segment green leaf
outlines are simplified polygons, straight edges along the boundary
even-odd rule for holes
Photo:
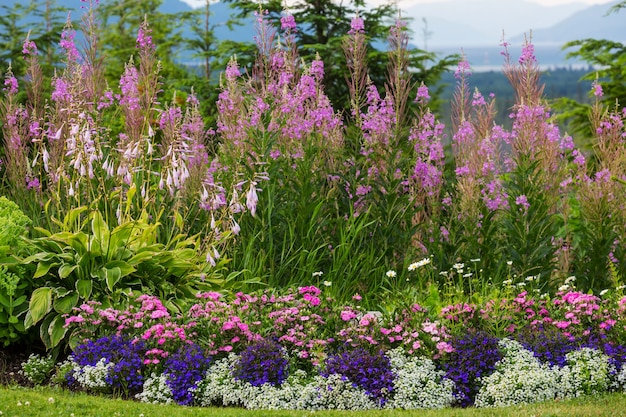
[[[56,315],[48,327],[48,333],[50,341],[51,347],[56,347],[59,343],[64,337],[68,329],[64,327],[65,319],[60,315]]]
[[[85,299],[89,299],[91,295],[93,286],[93,282],[90,280],[86,279],[82,279],[77,281],[75,286],[77,291],[81,298]]]
[[[73,308],[77,305],[79,297],[78,291],[73,291],[68,294],[62,297],[58,297],[54,299],[53,306],[55,311],[62,314],[66,314],[71,312]]]
[[[34,290],[31,296],[29,304],[29,312],[31,316],[32,323],[35,324],[41,320],[45,315],[51,311],[52,307],[52,295],[53,289],[49,287],[42,287]]]
[[[19,321],[18,317],[14,316],[10,316],[8,320],[9,323],[11,324],[15,324],[19,322]]]
[[[51,349],[52,347],[49,330],[51,322],[53,321],[58,314],[50,314],[43,320],[41,324],[39,329],[40,337],[45,346],[47,350]]]
[[[104,274],[105,274],[105,278],[108,289],[112,292],[115,286],[122,276],[121,272],[121,268],[116,267],[108,269],[109,268],[103,268]]]
[[[108,269],[119,268],[121,273],[121,277],[124,277],[136,271],[136,270],[132,265],[125,261],[121,260],[115,260],[108,262],[104,267]]]
[[[56,265],[56,263],[52,262],[40,262],[37,264],[37,268],[34,275],[33,274],[33,278],[38,278],[47,275],[52,266]]]
[[[60,279],[64,279],[68,277],[74,270],[78,268],[78,265],[76,265],[62,264],[58,271]]]

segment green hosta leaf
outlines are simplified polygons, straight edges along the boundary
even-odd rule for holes
[[[64,327],[65,319],[60,315],[56,315],[48,327],[48,333],[50,341],[51,346],[53,347],[57,346],[64,337],[68,329]]]
[[[108,289],[112,292],[116,284],[118,283],[122,276],[121,269],[117,267],[109,268],[104,268],[100,270],[103,272],[104,276]]]
[[[41,320],[45,315],[51,311],[52,307],[52,297],[53,289],[49,287],[42,287],[34,290],[31,296],[29,304],[29,312],[31,316],[32,323],[35,324]]]
[[[62,314],[66,314],[71,312],[73,308],[77,305],[79,299],[79,295],[77,291],[73,291],[62,297],[56,297],[53,303],[54,310]]]
[[[37,268],[33,276],[33,278],[38,278],[47,275],[50,269],[58,263],[54,262],[40,262],[37,264]]]
[[[50,335],[49,331],[50,325],[56,316],[60,316],[56,312],[45,317],[40,326],[40,337],[45,346],[47,350],[51,349],[53,347],[51,343]]]
[[[81,298],[85,299],[89,299],[91,295],[93,286],[93,284],[92,280],[86,279],[82,279],[77,281],[75,286],[77,291]]]
[[[125,261],[119,260],[115,260],[108,262],[104,267],[108,269],[119,268],[121,273],[121,277],[124,277],[136,271],[136,270],[132,265]]]
[[[78,268],[78,265],[74,265],[62,264],[58,271],[60,279],[64,279],[71,275],[72,272]]]

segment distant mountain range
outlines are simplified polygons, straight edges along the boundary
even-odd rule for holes
[[[410,26],[415,34],[414,39],[417,44],[423,47],[424,43],[434,47],[455,47],[498,46],[504,33],[506,40],[514,43],[523,41],[523,34],[532,30],[534,44],[562,44],[568,41],[590,37],[620,41],[626,41],[626,12],[614,13],[608,16],[604,16],[614,3],[590,6],[583,3],[572,3],[554,6],[545,6],[525,0],[449,0],[440,2],[424,3],[410,7],[403,14],[414,19]],[[425,31],[429,32],[428,36],[424,36]]]

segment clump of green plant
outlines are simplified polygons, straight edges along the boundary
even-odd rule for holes
[[[31,354],[27,360],[22,363],[20,373],[26,377],[29,381],[35,385],[43,385],[50,378],[55,367],[55,360],[49,355],[44,357],[36,354]]]

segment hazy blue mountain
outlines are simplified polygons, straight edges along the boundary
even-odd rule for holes
[[[584,38],[605,39],[621,42],[626,42],[626,11],[617,12],[606,15],[612,4],[616,4],[617,2],[607,5],[595,5],[578,12],[566,19],[550,27],[533,31],[533,39],[535,43],[549,43],[562,45],[565,42]]]
[[[544,6],[525,0],[451,0],[441,2],[419,4],[406,9],[403,14],[414,19],[410,25],[415,33],[415,42],[423,45],[423,37],[424,25],[422,19],[426,19],[428,23],[428,31],[432,33],[428,41],[428,45],[465,47],[480,45],[486,45],[497,46],[502,39],[503,31],[507,39],[531,30],[535,33],[538,29],[550,27],[562,21],[588,6],[583,3],[573,2],[565,5],[553,6]]]

